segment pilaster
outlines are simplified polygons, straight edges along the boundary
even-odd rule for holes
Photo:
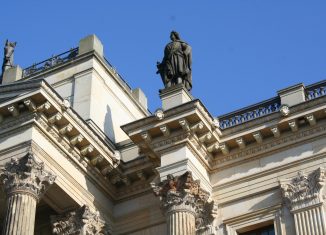
[[[280,183],[282,191],[283,196],[286,204],[294,215],[296,234],[299,235],[308,235],[312,234],[317,235],[322,235],[326,234],[326,227],[324,197],[322,193],[326,178],[325,169],[319,168],[313,172],[309,175],[299,172],[297,177],[289,180],[281,181]]]
[[[32,153],[29,153],[20,159],[14,158],[6,164],[1,177],[4,185],[4,189],[7,197],[7,208],[3,231],[3,234],[7,235],[12,234],[21,234],[30,235],[34,234],[34,228],[36,209],[37,203],[45,192],[54,181],[56,177],[51,173],[45,170],[44,169],[44,164],[40,162],[37,162]]]

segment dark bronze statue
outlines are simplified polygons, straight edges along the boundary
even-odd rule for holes
[[[170,87],[174,85],[182,83],[186,88],[189,92],[191,90],[192,86],[191,63],[192,65],[192,50],[190,46],[185,42],[181,40],[179,34],[173,30],[170,35],[171,42],[166,45],[164,52],[164,57],[161,63],[157,62],[158,73],[160,74],[165,87],[166,88]]]
[[[5,44],[4,51],[4,57],[2,67],[2,71],[1,78],[0,82],[1,82],[4,71],[12,67],[13,67],[14,63],[13,65],[14,50],[17,43],[15,42],[9,42],[7,39]]]

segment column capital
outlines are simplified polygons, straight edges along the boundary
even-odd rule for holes
[[[38,200],[39,200],[48,188],[54,181],[56,177],[54,174],[44,169],[44,162],[37,162],[35,158],[30,151],[28,154],[21,158],[12,158],[5,166],[3,170],[2,168],[1,179],[4,185],[4,189],[7,195],[8,196],[14,193],[30,194]]]
[[[287,206],[292,210],[301,209],[310,206],[316,205],[324,202],[324,197],[322,194],[322,188],[324,187],[326,178],[326,170],[323,168],[319,168],[311,173],[312,174],[307,175],[300,171],[296,177],[291,179],[283,180],[280,181],[280,185],[282,192],[283,197]]]
[[[92,212],[88,206],[85,205],[77,209],[69,212],[68,212],[63,215],[51,216],[51,222],[53,230],[52,229],[53,234],[60,235],[78,234],[85,235],[93,235],[100,234],[105,235],[109,234],[105,221],[101,219],[98,211]]]
[[[217,206],[213,200],[209,200],[209,193],[201,188],[199,180],[194,180],[191,172],[188,171],[182,175],[174,177],[173,175],[168,175],[166,180],[163,181],[156,185],[157,184],[152,183],[152,187],[154,194],[160,198],[162,211],[166,214],[172,213],[178,211],[185,211],[191,213],[193,213],[196,218],[196,229],[201,229],[206,227],[210,225],[213,221],[217,212]]]

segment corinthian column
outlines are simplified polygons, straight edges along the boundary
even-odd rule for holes
[[[209,197],[209,193],[200,188],[200,182],[193,180],[191,172],[187,172],[181,176],[175,177],[168,174],[167,179],[157,185],[153,184],[152,185],[155,195],[160,197],[162,210],[166,217],[168,235],[195,235],[197,231],[206,230],[214,220],[214,216],[216,212],[214,201],[208,201]]]
[[[326,235],[326,221],[325,212],[324,197],[322,193],[326,178],[326,174],[325,169],[319,168],[313,172],[310,175],[306,175],[301,172],[299,172],[297,177],[289,180],[284,180],[280,182],[283,196],[286,204],[294,215],[296,234],[299,235]]]
[[[34,226],[36,210],[36,204],[47,189],[55,180],[55,176],[49,172],[44,170],[44,164],[37,162],[32,154],[28,153],[27,155],[19,159],[13,158],[6,164],[1,177],[3,181],[5,191],[7,198],[7,204],[6,215],[3,230],[3,235],[14,235],[19,234],[30,235],[34,235]]]
[[[75,210],[70,211],[62,215],[51,216],[52,230],[53,235],[73,235],[77,234],[84,235],[107,235],[109,234],[108,230],[108,226],[106,225],[105,221],[101,219],[98,211],[92,212],[88,206],[85,205]]]

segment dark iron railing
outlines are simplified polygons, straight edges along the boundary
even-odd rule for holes
[[[324,80],[306,87],[306,100],[312,100],[320,97],[326,95],[326,80]]]
[[[58,55],[55,55],[48,59],[38,63],[34,64],[31,66],[24,69],[23,70],[23,78],[28,77],[32,75],[34,75],[40,72],[44,71],[57,65],[62,64],[74,58],[78,55],[78,46],[77,48],[70,49],[70,50],[65,52]]]
[[[23,73],[22,77],[25,78],[35,74],[39,73],[48,69],[64,63],[73,59],[78,56],[78,47],[65,52],[58,55],[55,55],[50,58],[38,63],[33,64],[33,65],[23,69]],[[128,84],[117,71],[108,60],[104,57],[106,63],[109,68],[119,79],[126,88],[131,91],[132,90],[130,86]]]
[[[234,126],[239,125],[244,123],[261,117],[279,111],[280,107],[280,101],[279,97],[276,97],[269,100],[264,101],[260,103],[253,105],[237,111],[227,114],[218,117],[220,125],[220,129],[226,129]]]
[[[131,91],[133,90],[131,88],[128,84],[117,71],[113,65],[109,62],[107,58],[104,57],[104,59],[106,63],[111,70],[120,80],[124,85],[125,87]]]

